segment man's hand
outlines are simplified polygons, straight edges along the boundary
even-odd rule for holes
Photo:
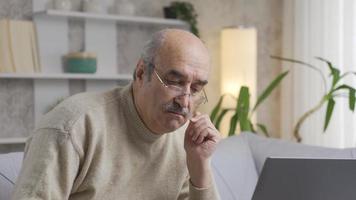
[[[199,115],[193,117],[190,121],[185,134],[185,141],[184,145],[187,155],[187,164],[192,184],[197,187],[202,188],[209,187],[212,183],[211,179],[210,160],[211,156],[215,150],[217,145],[221,138],[220,134],[214,126],[210,120],[209,115]]]

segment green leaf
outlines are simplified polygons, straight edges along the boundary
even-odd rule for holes
[[[328,101],[326,114],[324,126],[324,130],[323,131],[325,132],[329,124],[332,114],[334,108],[335,102],[333,98],[330,98]]]
[[[354,88],[348,85],[344,84],[342,85],[341,85],[336,88],[331,92],[334,92],[342,89],[351,90],[356,90]]]
[[[229,131],[228,136],[232,136],[235,135],[235,131],[237,126],[238,120],[239,122],[239,117],[237,113],[235,114],[234,114],[230,121],[230,127]]]
[[[249,96],[250,96],[249,92],[249,88],[246,86],[241,86],[239,93],[239,97],[238,95],[236,110],[234,110],[238,113],[241,112],[245,112],[243,113],[248,114],[249,104]]]
[[[324,58],[320,57],[316,56],[318,57],[314,57],[317,59],[327,63],[328,65],[332,66],[332,65],[330,61]],[[332,68],[333,68],[334,67],[332,67]]]
[[[231,119],[230,122],[229,136],[234,135],[238,123],[240,120],[240,128],[241,126],[241,117],[243,121],[244,126],[247,120],[249,109],[249,91],[248,87],[244,86],[243,85],[240,89],[239,95],[236,106],[235,113]]]
[[[227,113],[229,111],[234,110],[232,109],[223,109],[217,118],[216,123],[215,121],[215,125],[216,129],[220,130],[220,125],[223,118]]]
[[[356,98],[355,94],[355,92],[356,94],[355,89],[349,89],[349,106],[350,110],[354,111],[355,109]]]
[[[249,88],[245,86],[240,87],[240,91],[237,104],[236,111],[238,113],[240,124],[240,130],[243,131],[251,131],[251,128],[250,123],[248,119],[249,109],[249,98],[250,96],[249,92]]]
[[[211,113],[210,118],[213,123],[215,122],[215,119],[221,108],[222,102],[224,98],[225,95],[222,95],[219,99],[218,103],[216,105],[213,109]]]
[[[180,19],[189,23],[190,27],[192,33],[199,37],[199,32],[197,26],[197,18],[198,16],[192,3],[188,2],[184,2],[176,1],[174,2],[172,2],[170,8],[171,6],[172,11],[176,14],[178,19]]]
[[[332,74],[333,79],[332,83],[332,87],[333,87],[337,84],[340,79],[340,71],[338,69],[334,68],[335,69],[331,72]]]
[[[268,86],[262,93],[258,98],[256,103],[253,109],[253,111],[257,109],[257,108],[271,93],[278,85],[289,72],[289,70],[278,75]]]
[[[356,91],[355,93],[355,88],[352,87],[348,85],[344,84],[340,86],[339,86],[332,91],[333,94],[336,91],[344,89],[349,91],[349,96],[348,94],[349,100],[349,107],[351,111],[354,111],[355,109],[355,97],[356,99],[355,95]]]
[[[315,57],[318,59],[324,62],[326,62],[330,70],[331,74],[333,78],[332,84],[332,88],[334,88],[334,87],[340,79],[340,72],[337,68],[333,67],[332,63],[329,61],[325,59],[320,57]]]
[[[266,126],[262,124],[257,124],[257,126],[262,132],[266,137],[270,137],[269,136]]]
[[[314,69],[315,70],[316,70],[318,69],[314,66],[308,63],[301,61],[289,58],[286,58],[278,56],[271,55],[270,57],[274,59],[280,60],[288,62],[295,63],[307,66]]]
[[[245,119],[241,120],[240,118],[240,130],[242,131],[246,131],[253,132],[253,130],[251,126],[251,123],[249,119]]]
[[[325,93],[326,93],[327,82],[323,72],[318,68],[308,63],[301,61],[293,59],[280,57],[278,56],[271,56],[271,58],[280,60],[292,63],[300,64],[301,65],[309,68],[315,71],[319,74],[323,81],[323,85]]]

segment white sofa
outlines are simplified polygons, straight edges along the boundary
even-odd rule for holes
[[[335,158],[356,158],[356,148],[348,149],[334,149],[330,148],[316,147],[284,141],[276,139],[265,138],[251,133],[242,133],[242,134],[225,139],[220,143],[216,152],[213,156],[212,163],[213,170],[216,183],[222,200],[250,200],[251,198],[265,159],[270,156],[289,157],[300,157]],[[0,172],[7,177],[0,176],[0,200],[8,200],[13,187],[12,182],[15,182],[20,169],[23,155],[22,151],[17,153],[0,154]]]
[[[243,133],[238,136],[230,137],[222,141],[219,146],[213,157],[212,166],[214,171],[215,179],[222,200],[250,200],[252,196],[264,163],[267,157],[287,157],[300,158],[304,157],[311,158],[356,158],[356,148],[341,149],[318,147],[289,142],[277,139],[266,138],[250,133]]]
[[[17,180],[16,179],[21,167],[23,155],[23,152],[18,152],[14,153],[0,154],[0,200],[10,200],[10,195],[13,187],[13,183]]]

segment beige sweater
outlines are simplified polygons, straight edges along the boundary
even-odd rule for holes
[[[13,200],[33,200],[41,199],[62,200],[66,199],[75,200],[171,200],[177,199],[212,200],[218,199],[214,185],[205,189],[198,189],[190,184],[188,171],[186,166],[185,153],[183,146],[184,128],[160,136],[154,134],[147,129],[139,117],[133,102],[131,85],[116,89],[100,94],[85,93],[74,96],[66,100],[47,114],[40,123],[38,128],[27,142],[23,166],[14,191]]]

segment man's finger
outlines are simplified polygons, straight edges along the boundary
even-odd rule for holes
[[[197,135],[199,135],[196,141],[194,142],[197,144],[201,144],[205,139],[208,135],[208,134],[207,130],[201,132]],[[208,129],[208,127],[205,128]]]
[[[200,125],[198,127],[194,127],[192,135],[193,140],[196,140],[201,132],[207,127],[208,127],[208,125],[206,121],[202,121]]]
[[[196,129],[200,129],[198,128],[200,127],[205,124],[206,124],[205,120],[199,119],[201,120],[199,120],[196,122],[191,122],[190,125],[191,125],[190,128],[191,129],[195,131]]]

